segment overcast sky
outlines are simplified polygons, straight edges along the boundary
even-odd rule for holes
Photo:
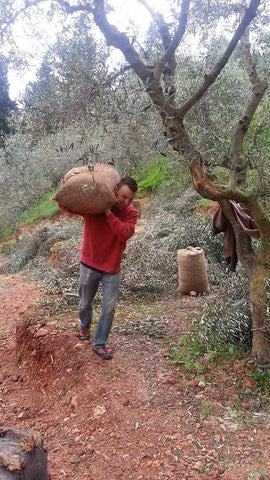
[[[9,91],[11,99],[18,100],[23,93],[28,82],[35,80],[35,74],[41,62],[46,49],[55,42],[57,34],[61,29],[60,18],[50,22],[45,18],[41,20],[34,17],[33,14],[32,19],[33,25],[27,27],[22,19],[19,19],[14,26],[14,36],[18,49],[23,55],[27,55],[29,66],[22,71],[10,70],[9,75],[9,81],[10,87]],[[130,18],[139,29],[143,35],[147,30],[150,22],[150,15],[146,9],[135,0],[130,0],[126,3],[121,0],[110,0],[116,11],[109,14],[110,21],[123,31],[127,29]],[[150,5],[163,14],[165,18],[168,10],[168,0],[147,0]],[[121,52],[115,52],[114,57],[115,61],[122,58]],[[39,39],[35,35],[35,31],[38,23]]]

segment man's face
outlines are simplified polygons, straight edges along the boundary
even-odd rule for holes
[[[123,210],[126,206],[130,205],[130,204],[135,197],[135,193],[126,185],[122,185],[119,190],[116,186],[114,192],[117,200],[114,206],[121,210]]]

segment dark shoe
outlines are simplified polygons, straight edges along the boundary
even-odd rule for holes
[[[93,352],[100,356],[103,359],[107,359],[105,360],[111,359],[113,358],[113,354],[109,347],[105,346],[101,347],[97,347],[93,346]]]
[[[81,340],[88,340],[90,339],[90,335],[89,330],[81,327],[77,335],[75,336]]]

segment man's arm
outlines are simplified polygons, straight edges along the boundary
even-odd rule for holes
[[[128,214],[128,218],[124,221],[122,221],[112,213],[110,209],[105,210],[106,219],[109,224],[112,231],[121,241],[125,241],[129,239],[134,233],[138,217],[138,212],[134,209],[130,210]]]

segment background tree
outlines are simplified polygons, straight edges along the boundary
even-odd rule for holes
[[[10,129],[9,125],[8,120],[9,115],[16,109],[16,103],[10,100],[9,93],[9,86],[7,76],[8,71],[7,66],[6,59],[2,56],[0,56],[0,135],[2,136],[6,134],[10,133]]]

